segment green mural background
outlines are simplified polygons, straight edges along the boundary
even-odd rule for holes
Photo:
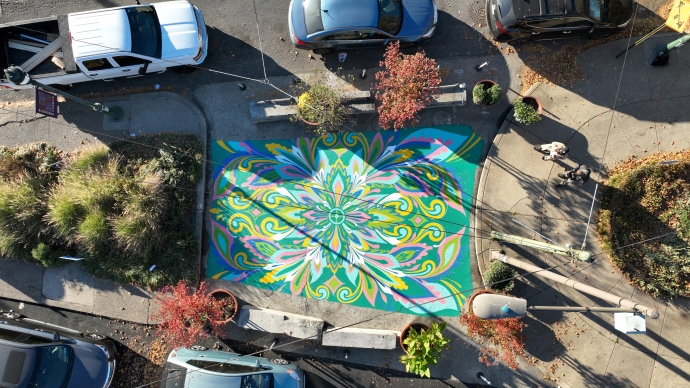
[[[348,133],[280,141],[213,142],[210,154],[215,165],[211,217],[211,245],[207,265],[207,276],[305,297],[385,310],[424,315],[457,315],[472,285],[469,258],[470,207],[476,166],[484,143],[468,126],[447,125],[439,127],[380,132]]]

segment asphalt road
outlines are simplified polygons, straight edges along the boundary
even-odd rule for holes
[[[323,57],[313,54],[314,60],[307,57],[311,52],[295,49],[289,38],[287,20],[289,0],[194,0],[194,4],[203,11],[209,35],[209,55],[200,68],[217,70],[229,74],[222,74],[201,70],[189,75],[180,75],[169,72],[130,79],[119,79],[109,82],[95,81],[78,84],[72,90],[75,94],[84,95],[91,93],[111,93],[128,89],[135,91],[155,85],[173,86],[178,93],[200,85],[237,80],[232,74],[255,79],[262,79],[266,76],[281,76],[293,73],[306,73],[316,69],[327,69],[333,71],[341,67],[345,69],[375,68],[383,57],[384,49],[350,50],[344,64],[337,61],[337,53],[330,53]],[[439,11],[439,22],[436,35],[422,46],[429,56],[441,60],[467,56],[478,57],[488,54],[496,49],[482,34],[487,32],[484,11],[484,0],[459,1],[455,0],[437,0]],[[1,0],[0,4],[0,23],[23,20],[94,9],[135,4],[134,0]],[[23,94],[18,95],[3,91],[0,95],[1,100],[12,100]]]
[[[154,354],[156,350],[154,345],[155,333],[152,327],[99,317],[40,305],[24,304],[20,310],[18,302],[0,298],[0,310],[14,310],[27,317],[85,332],[97,332],[106,334],[116,341],[121,357],[113,384],[114,388],[130,388],[138,386],[159,375],[159,367],[146,358],[160,358],[164,354]],[[305,370],[308,388],[324,388],[337,387],[354,388],[377,387],[423,388],[440,387],[480,387],[481,385],[465,384],[459,381],[445,381],[434,379],[421,379],[405,373],[385,368],[372,368],[368,366],[311,357],[307,358],[283,352],[277,353],[267,352],[261,355],[271,358],[277,355],[297,363]],[[223,350],[230,350],[242,354],[248,354],[264,349],[232,341],[223,341]],[[213,340],[203,344],[209,347],[213,346]],[[158,388],[154,383],[151,388]]]

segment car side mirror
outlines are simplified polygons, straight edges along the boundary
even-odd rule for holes
[[[58,332],[54,332],[53,336],[53,340],[56,342],[59,342],[61,340],[60,336]]]
[[[145,66],[143,66],[139,68],[138,73],[140,75],[144,75],[147,73],[147,69],[151,61],[146,61],[144,65]]]
[[[261,362],[260,364],[259,360],[256,360],[255,367],[255,369],[256,371],[260,370],[261,366]]]

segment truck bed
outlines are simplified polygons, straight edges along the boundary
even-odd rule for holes
[[[59,38],[61,39],[58,54],[61,53],[64,69],[59,66],[52,61],[53,55],[50,55],[28,72],[32,77],[38,79],[55,75],[70,73],[78,71],[72,54],[66,14],[61,16],[0,25],[0,39],[2,45],[0,55],[0,66],[5,69],[12,65],[20,66],[29,60],[51,42]]]

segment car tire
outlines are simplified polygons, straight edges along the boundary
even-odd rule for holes
[[[200,345],[194,345],[190,346],[191,351],[192,350],[199,351],[204,351],[208,350],[208,348],[204,346]]]
[[[107,338],[107,336],[103,334],[97,333],[85,333],[81,335],[85,338],[93,340],[103,340]]]
[[[5,312],[0,312],[0,318],[7,319],[17,319],[21,317],[21,314],[11,311],[3,311]]]
[[[332,50],[328,48],[320,48],[319,49],[315,49],[314,48],[313,53],[319,55],[324,55],[330,53]]]
[[[174,73],[179,74],[189,74],[194,72],[198,69],[196,67],[192,66],[182,65],[184,66],[178,66],[170,67],[169,70]]]
[[[520,38],[518,39],[514,39],[507,42],[506,43],[512,46],[520,46],[528,42],[528,39],[524,39]]]
[[[275,359],[270,359],[271,362],[278,365],[286,365],[290,363],[290,362],[284,359],[280,358],[273,358]]]

